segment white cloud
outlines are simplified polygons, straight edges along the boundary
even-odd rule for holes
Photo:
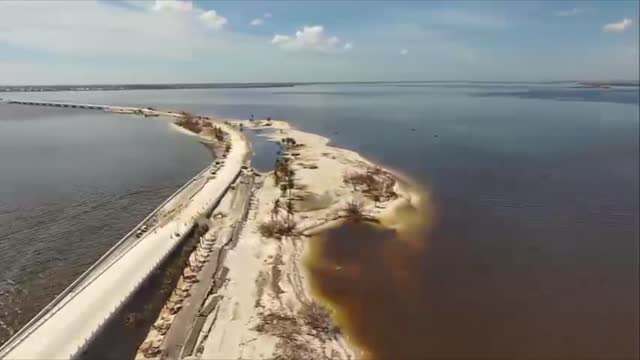
[[[189,12],[193,10],[193,3],[189,0],[156,0],[152,8],[152,9],[156,11],[168,11],[185,12]]]
[[[187,13],[200,17],[198,18],[208,27],[215,29],[219,29],[228,24],[228,20],[212,9],[207,11],[194,7],[194,6],[191,0],[155,0],[152,9],[157,12],[164,12]]]
[[[553,14],[556,16],[565,17],[570,16],[574,16],[578,14],[579,13],[583,12],[583,10],[578,8],[574,8],[567,10],[563,10],[557,11]]]
[[[282,35],[275,35],[272,40],[271,42],[274,44],[280,44],[292,41],[290,36]]]
[[[342,40],[335,36],[329,36],[325,34],[323,26],[304,26],[302,30],[296,31],[295,36],[281,35],[278,34],[273,37],[271,43],[277,45],[281,48],[287,50],[311,50],[323,52],[328,52],[349,51],[353,46],[353,44],[348,42],[344,43]]]
[[[407,50],[409,49],[401,49],[400,52],[401,55],[407,55],[409,51]]]
[[[634,22],[630,19],[626,18],[620,21],[621,22],[607,24],[603,27],[603,31],[608,32],[622,32],[629,28],[633,23]]]
[[[264,19],[268,19],[272,18],[272,14],[267,12],[268,13],[263,14],[262,18],[257,18],[253,19],[250,23],[251,26],[259,26],[264,25],[265,21]]]
[[[206,25],[210,27],[216,29],[221,29],[224,25],[228,24],[228,20],[224,17],[220,15],[214,10],[210,10],[200,14],[200,18],[203,20]]]

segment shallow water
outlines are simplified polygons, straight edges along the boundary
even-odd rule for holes
[[[380,358],[440,358],[447,357],[480,358],[508,357],[577,358],[638,358],[639,207],[638,198],[639,125],[638,89],[623,93],[596,89],[570,89],[571,84],[458,84],[438,86],[360,85],[307,86],[282,89],[237,89],[16,94],[23,97],[103,103],[158,106],[237,118],[266,117],[291,121],[294,126],[330,137],[335,144],[361,152],[367,157],[411,176],[430,192],[436,212],[435,227],[413,240],[426,246],[407,248],[392,235],[349,229],[332,235],[323,245],[327,263],[341,259],[360,269],[354,276],[334,279],[332,273],[316,273],[315,280],[329,302],[348,311],[341,315],[357,339]]]
[[[257,170],[263,172],[267,172],[274,169],[276,159],[279,157],[280,145],[276,142],[271,140],[268,136],[269,130],[261,130],[245,129],[244,132],[245,136],[247,137],[251,144],[253,155],[251,161],[251,165]]]
[[[170,129],[165,120],[153,120],[81,110],[68,110],[0,104],[0,343],[24,324],[159,204],[211,161],[212,155],[207,148]]]

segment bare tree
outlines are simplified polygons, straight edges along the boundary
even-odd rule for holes
[[[360,202],[355,200],[351,200],[349,203],[348,201],[345,211],[347,218],[354,221],[360,221],[364,217],[363,208],[363,204]]]
[[[281,209],[281,205],[280,200],[281,199],[277,198],[273,201],[273,206],[271,210],[271,217],[274,222],[276,220]]]
[[[294,189],[295,185],[294,177],[293,176],[289,176],[287,179],[287,187],[289,191],[289,199],[293,198],[292,197],[292,190]]]
[[[286,204],[286,210],[289,217],[288,220],[289,223],[291,223],[292,217],[293,216],[295,211],[295,207],[293,202],[291,198],[289,198]]]

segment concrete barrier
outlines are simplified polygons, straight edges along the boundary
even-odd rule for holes
[[[188,230],[184,232],[175,240],[173,244],[151,268],[146,273],[146,274],[129,293],[129,294],[126,298],[122,300],[118,306],[110,312],[110,316],[106,318],[100,326],[92,332],[90,336],[85,340],[83,345],[73,354],[72,358],[77,358],[86,349],[112,318],[114,314],[118,312],[122,307],[137,291],[140,287],[149,277],[167,258],[170,254],[174,252],[179,245],[184,242],[186,238],[192,234],[195,222],[188,224]],[[233,180],[226,187],[220,195],[214,199],[212,203],[205,210],[204,216],[210,216],[211,214],[218,206],[228,191],[231,186],[239,177],[242,171],[238,171]]]

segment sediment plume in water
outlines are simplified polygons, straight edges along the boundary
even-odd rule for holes
[[[412,193],[411,200],[395,208],[392,214],[381,219],[380,224],[361,222],[347,222],[321,233],[312,240],[309,255],[306,260],[314,293],[336,311],[336,320],[351,342],[362,352],[362,356],[367,359],[414,358],[421,355],[422,347],[420,321],[423,316],[423,293],[418,272],[424,252],[428,250],[428,234],[435,220],[435,214],[428,192],[404,180],[404,186]]]

